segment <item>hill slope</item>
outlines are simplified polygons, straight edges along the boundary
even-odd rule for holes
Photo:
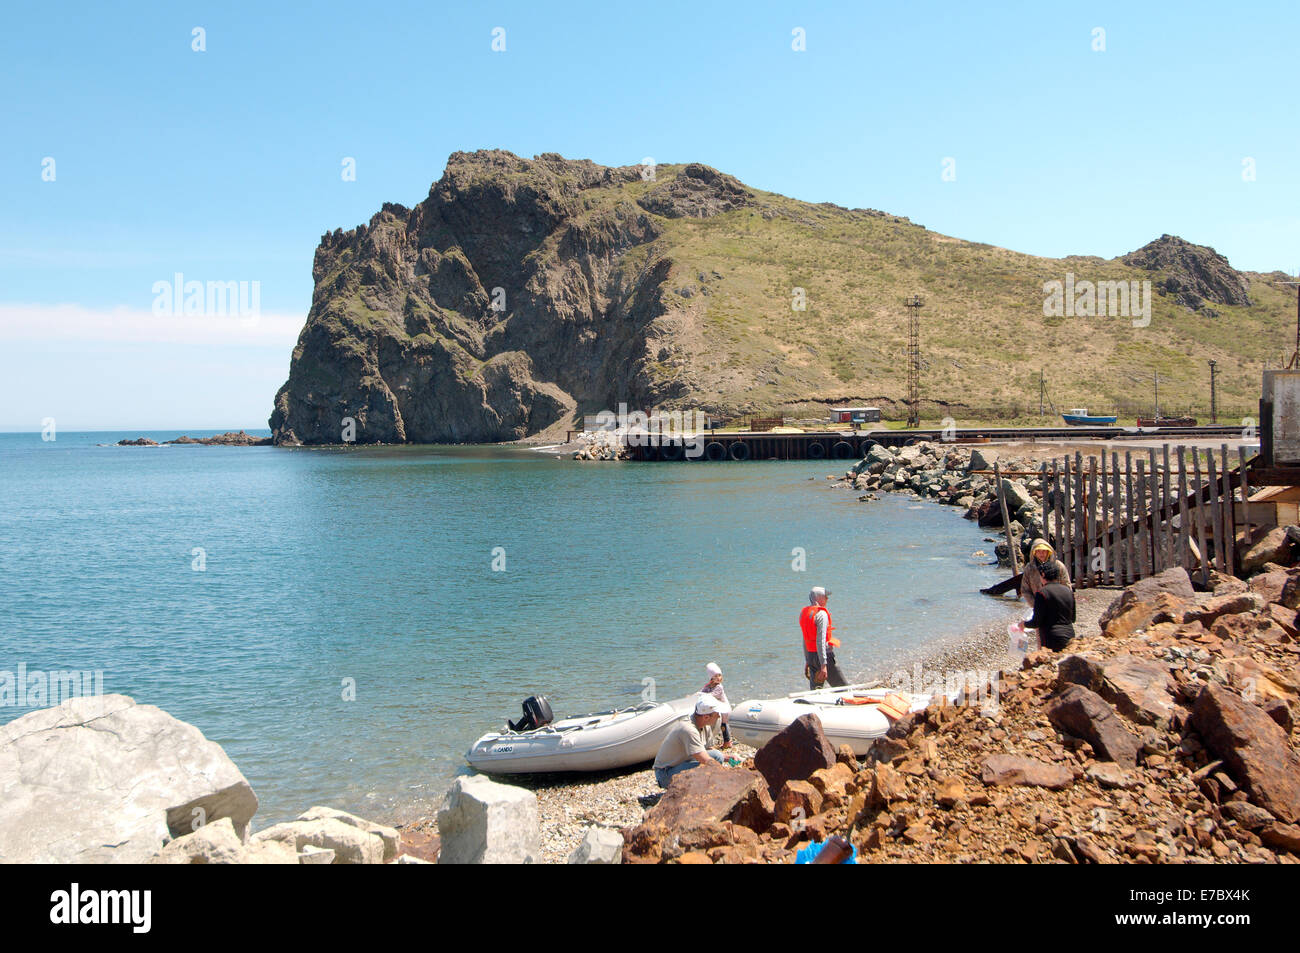
[[[1293,292],[1273,283],[1285,276],[1237,272],[1212,250],[1167,235],[1123,258],[1041,258],[945,236],[884,212],[808,203],[752,189],[704,165],[659,166],[652,182],[636,166],[609,168],[548,154],[529,160],[496,150],[454,154],[426,199],[411,209],[389,203],[364,226],[324,235],[315,256],[313,303],[269,422],[278,443],[339,443],[351,417],[357,442],[471,442],[515,439],[565,425],[578,414],[618,408],[699,408],[722,416],[775,410],[820,415],[829,401],[868,401],[894,412],[905,393],[906,294],[923,295],[923,413],[959,421],[1036,414],[1040,368],[1056,405],[1150,412],[1151,374],[1159,372],[1162,411],[1208,407],[1207,358],[1219,361],[1220,407],[1227,413],[1249,413],[1257,400],[1261,365],[1278,360],[1293,338]],[[1078,281],[1152,281],[1152,321],[1142,328],[1127,317],[1044,317],[1044,282],[1065,281],[1068,272]]]

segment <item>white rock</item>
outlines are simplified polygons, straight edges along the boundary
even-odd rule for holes
[[[387,862],[396,857],[400,846],[400,835],[396,829],[371,822],[341,810],[324,806],[314,806],[299,816],[298,820],[315,820],[325,818],[331,818],[380,837],[384,844],[383,862]]]
[[[308,844],[303,846],[301,852],[297,854],[298,863],[305,865],[328,865],[334,862],[337,853],[332,849],[321,848]],[[268,841],[265,843],[279,843],[275,841]]]
[[[399,856],[395,862],[397,864],[429,864],[432,862],[407,854]]]
[[[534,793],[525,789],[498,783],[482,775],[459,777],[454,781],[438,814],[438,827],[441,838],[439,863],[462,864],[535,863],[540,858],[540,827],[538,803]]]
[[[123,694],[71,699],[58,706],[34,711],[0,727],[0,858],[9,863],[140,863],[152,858],[171,839],[193,834],[196,819],[207,825],[227,817],[241,841],[259,802],[247,781],[222,750],[196,728],[153,706],[139,704]]]
[[[622,835],[617,831],[594,826],[588,828],[582,841],[569,857],[568,864],[620,864],[624,844]]]
[[[244,847],[229,818],[221,818],[169,843],[156,855],[148,861],[152,864],[231,864],[240,862]]]
[[[336,854],[334,864],[378,864],[383,862],[384,844],[379,837],[333,818],[321,818],[309,821],[296,820],[275,825],[253,835],[252,842],[278,841],[288,844],[299,854],[306,845],[333,850]]]

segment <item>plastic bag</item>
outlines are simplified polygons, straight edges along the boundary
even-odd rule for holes
[[[1010,653],[1021,657],[1038,648],[1038,640],[1036,631],[1027,630],[1022,620],[1007,626]]]

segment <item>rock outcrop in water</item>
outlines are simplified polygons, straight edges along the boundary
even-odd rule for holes
[[[1166,236],[1123,259],[1054,261],[943,236],[881,211],[802,202],[746,187],[730,176],[701,164],[609,167],[547,153],[530,160],[495,150],[453,154],[426,198],[412,208],[388,202],[365,226],[324,234],[315,255],[313,302],[269,422],[277,444],[506,441],[571,425],[579,416],[605,410],[698,409],[723,417],[801,405],[818,417],[829,402],[866,400],[890,408],[904,396],[902,297],[925,290],[928,320],[965,317],[927,340],[927,403],[954,417],[1019,415],[1001,383],[1025,370],[1024,341],[1035,341],[1034,360],[1056,368],[1054,389],[1080,403],[1110,404],[1132,385],[1112,382],[1077,347],[1085,339],[1101,367],[1126,339],[1124,321],[1098,321],[1082,337],[1074,325],[1045,330],[1037,313],[1045,282],[1072,272],[1094,281],[1153,278],[1166,294],[1143,341],[1183,348],[1181,303],[1208,301],[1241,307],[1233,348],[1262,350],[1253,357],[1211,345],[1185,368],[1162,369],[1161,390],[1172,401],[1202,393],[1203,356],[1263,361],[1269,322],[1290,310],[1284,291],[1266,280],[1258,282],[1263,305],[1247,310],[1246,279],[1213,251]],[[1246,384],[1226,376],[1219,384],[1222,400],[1246,394]]]

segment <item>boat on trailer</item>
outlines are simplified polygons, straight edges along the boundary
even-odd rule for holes
[[[757,749],[799,717],[811,713],[819,715],[826,738],[835,747],[845,743],[859,756],[866,754],[876,739],[885,735],[893,722],[893,716],[925,710],[935,696],[897,691],[872,685],[856,685],[794,693],[783,698],[749,700],[736,705],[731,712],[729,724],[733,738]]]
[[[666,702],[649,702],[633,707],[590,713],[520,730],[511,725],[503,731],[489,732],[475,741],[465,756],[469,764],[480,772],[491,774],[512,774],[603,771],[649,762],[655,758],[662,743],[675,724],[693,711],[698,694]]]
[[[1075,426],[1111,426],[1117,422],[1117,416],[1093,415],[1089,414],[1087,408],[1075,408],[1061,415],[1066,425]]]

